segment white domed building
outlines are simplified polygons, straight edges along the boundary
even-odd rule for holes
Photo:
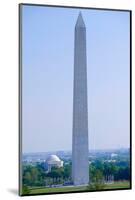
[[[48,172],[50,172],[52,167],[57,167],[58,168],[63,167],[63,161],[61,160],[60,159],[58,156],[54,155],[51,155],[46,159],[45,164],[46,168]]]

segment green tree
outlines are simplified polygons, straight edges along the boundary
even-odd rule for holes
[[[88,190],[101,190],[105,187],[104,178],[102,170],[96,169],[93,165],[90,169],[90,182],[88,188],[87,186]]]
[[[30,192],[29,188],[27,187],[29,186],[23,185],[22,190],[22,194],[24,195],[28,195]]]
[[[27,186],[41,186],[45,185],[45,173],[43,169],[41,168],[39,167],[41,166],[32,166],[28,165],[30,166],[24,166],[23,171],[23,184],[25,184]]]
[[[23,176],[23,184],[27,185],[31,185],[32,181],[30,172],[28,171],[26,171]]]
[[[61,183],[61,180],[63,180],[63,176],[64,172],[63,168],[58,168],[54,167],[50,170],[52,171],[48,173],[47,176],[48,177],[52,178],[53,182],[53,184],[56,183]]]
[[[68,179],[68,181],[71,177],[71,164],[68,164],[64,166],[63,176],[64,180]]]

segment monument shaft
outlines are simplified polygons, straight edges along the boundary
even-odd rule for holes
[[[75,33],[74,54],[74,81],[73,102],[73,127],[72,148],[72,178],[74,185],[81,185],[88,184],[89,182],[89,170],[88,149],[88,117],[87,96],[87,68],[86,47],[86,28],[80,12],[77,21],[75,28]]]

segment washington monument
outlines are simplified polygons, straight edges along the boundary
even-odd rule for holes
[[[88,149],[88,116],[87,95],[87,68],[86,47],[86,28],[80,11],[75,27],[75,31],[74,52],[74,79],[73,100],[73,120],[72,151],[72,180],[74,185],[85,185],[89,183],[89,170]]]

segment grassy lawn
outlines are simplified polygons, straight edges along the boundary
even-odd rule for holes
[[[86,186],[82,186],[74,187],[70,186],[72,187],[55,188],[32,188],[30,189],[30,193],[28,194],[38,194],[53,193],[60,193],[58,192],[62,193],[66,192],[81,191],[91,191],[89,190],[88,190]],[[116,182],[112,184],[107,184],[104,189],[106,190],[107,189],[126,189],[130,187],[130,183],[127,181],[123,181],[125,182]]]
[[[119,189],[123,188],[127,189],[125,188],[130,188],[130,182],[126,181],[122,182],[114,182],[113,184],[109,184],[105,186],[105,189]]]
[[[86,190],[86,185],[85,187],[83,186],[79,187],[70,187],[56,188],[42,188],[34,189],[30,189],[30,194],[34,194],[49,193],[53,193],[62,192],[60,193],[65,192],[80,191],[82,191]]]

